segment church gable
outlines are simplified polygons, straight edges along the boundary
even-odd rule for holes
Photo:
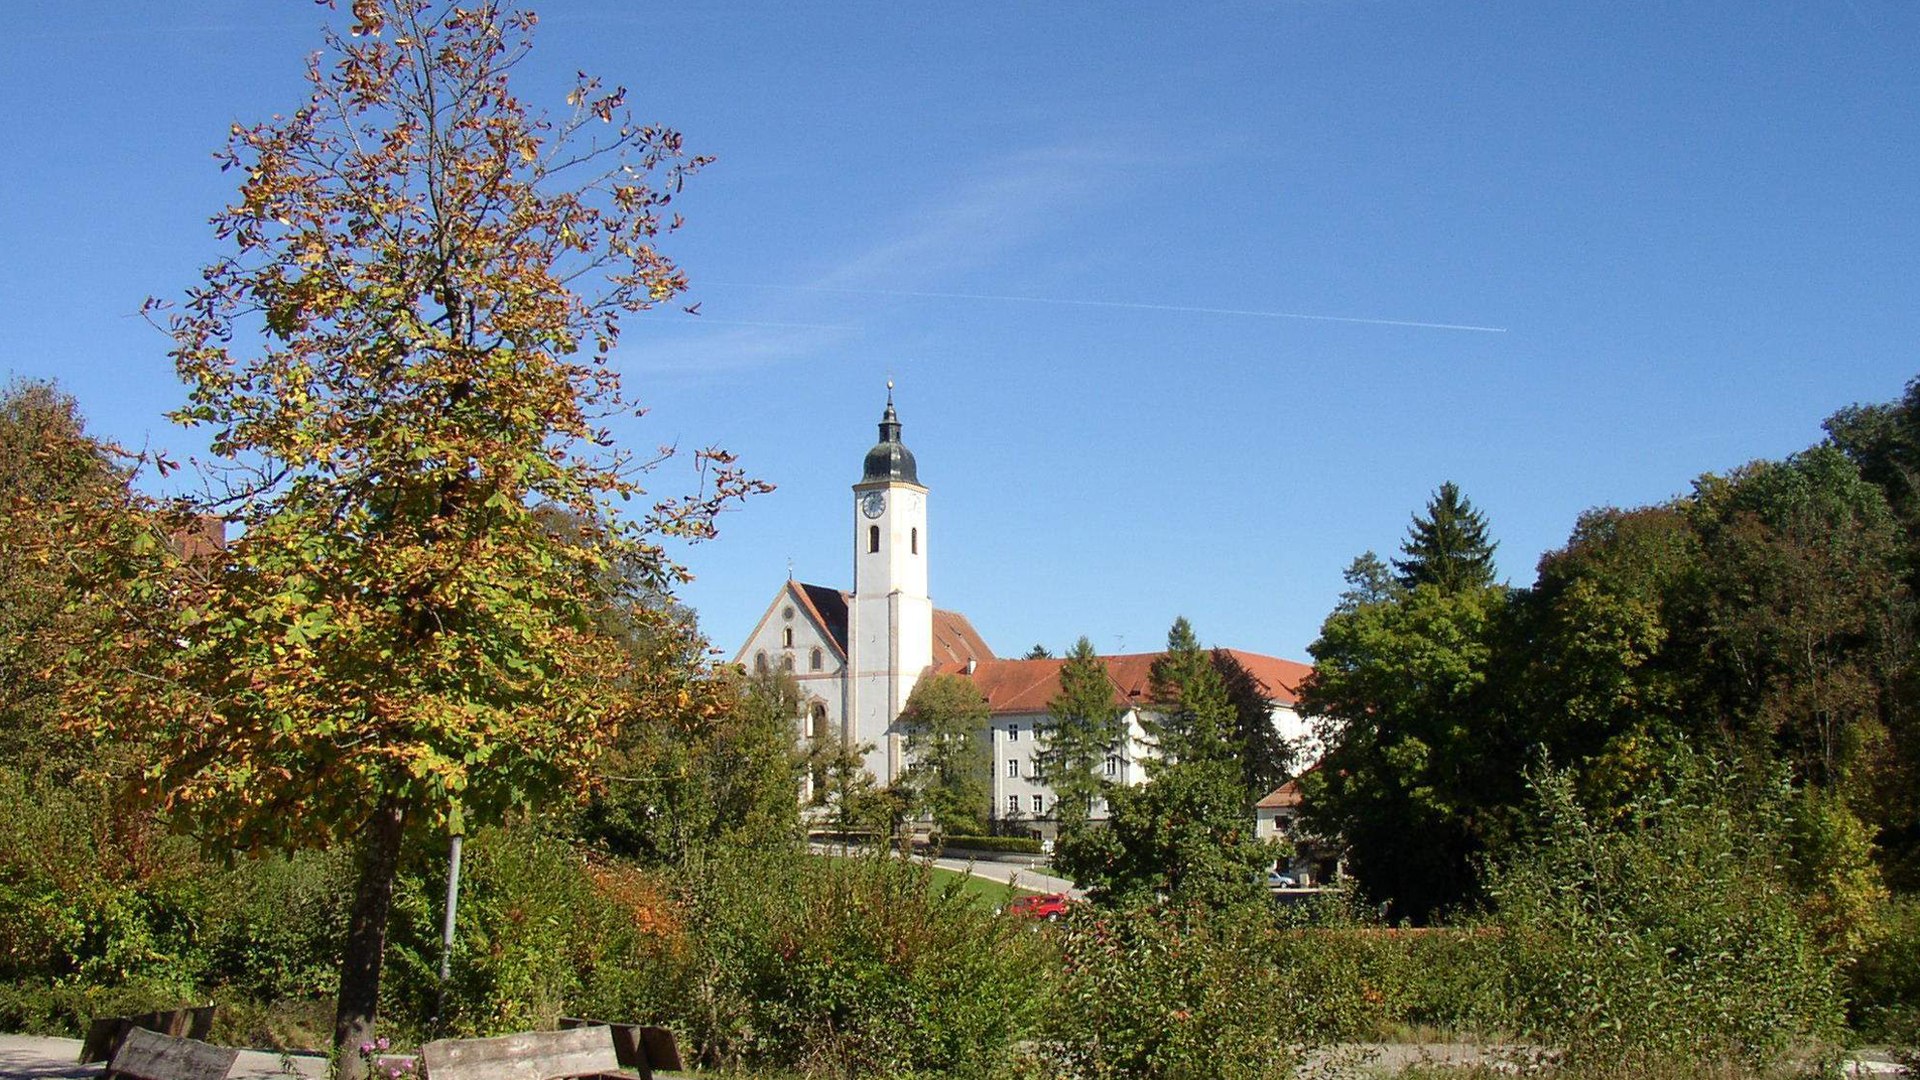
[[[790,588],[799,600],[809,611],[816,624],[833,644],[840,656],[845,657],[847,650],[848,614],[846,594],[827,587],[802,583],[790,583]]]
[[[735,662],[756,673],[777,669],[791,671],[802,677],[837,674],[843,666],[845,655],[844,637],[845,633],[844,604],[840,605],[839,640],[835,639],[833,621],[820,612],[807,587],[790,581],[778,593],[735,658]]]

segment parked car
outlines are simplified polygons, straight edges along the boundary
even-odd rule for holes
[[[1063,916],[1072,900],[1066,893],[1045,893],[1018,897],[1008,903],[1005,908],[1006,914],[1051,921],[1055,921]]]
[[[1293,876],[1275,871],[1269,871],[1266,876],[1266,884],[1268,888],[1299,888],[1298,882]]]

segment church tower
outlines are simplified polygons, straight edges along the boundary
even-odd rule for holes
[[[854,586],[848,626],[847,736],[857,743],[872,744],[866,767],[882,785],[889,785],[906,772],[905,741],[895,722],[920,674],[933,662],[933,610],[928,591],[926,489],[918,481],[915,458],[903,444],[889,381],[887,405],[879,426],[879,441],[867,452],[861,480],[853,486]]]

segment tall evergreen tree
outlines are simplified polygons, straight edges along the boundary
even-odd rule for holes
[[[1111,811],[1108,828],[1064,840],[1056,849],[1056,863],[1103,902],[1127,903],[1163,896],[1176,901],[1222,906],[1258,898],[1260,872],[1272,864],[1279,851],[1255,839],[1235,737],[1235,711],[1211,652],[1202,648],[1188,621],[1180,617],[1169,631],[1167,654],[1155,662],[1151,676],[1153,708],[1158,717],[1150,726],[1158,754],[1149,764],[1150,783],[1139,786],[1115,786],[1108,794]]]
[[[1286,781],[1295,752],[1273,722],[1272,707],[1266,690],[1246,667],[1227,649],[1215,649],[1212,658],[1234,716],[1233,743],[1239,760],[1243,788],[1250,806]]]
[[[1148,735],[1154,740],[1159,766],[1185,761],[1236,759],[1234,743],[1235,719],[1223,680],[1210,652],[1202,647],[1187,618],[1179,616],[1169,630],[1167,651],[1151,665],[1149,697],[1156,717],[1147,723]]]
[[[1039,736],[1038,761],[1054,791],[1056,812],[1063,835],[1081,827],[1106,786],[1103,777],[1104,760],[1116,751],[1125,736],[1124,713],[1116,701],[1114,685],[1090,641],[1083,635],[1070,650],[1060,671],[1060,691],[1048,705],[1051,722]]]
[[[1443,483],[1422,514],[1416,516],[1401,549],[1408,558],[1392,562],[1402,585],[1409,589],[1428,583],[1450,593],[1494,584],[1493,553],[1497,545],[1487,539],[1487,521],[1452,481]]]

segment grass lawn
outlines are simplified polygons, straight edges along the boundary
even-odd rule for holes
[[[963,891],[973,896],[986,905],[998,908],[1017,896],[1030,895],[1031,890],[1013,888],[1003,879],[999,881],[965,874],[956,871],[935,867],[931,869],[934,889],[943,889],[958,880]],[[1009,865],[1007,872],[1009,876],[1016,868]]]

